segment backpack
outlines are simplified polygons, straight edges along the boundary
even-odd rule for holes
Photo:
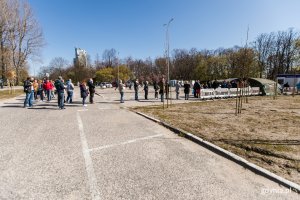
[[[25,94],[26,93],[32,92],[29,90],[31,90],[31,86],[28,84],[28,80],[25,80],[23,84]]]
[[[60,90],[62,90],[62,82],[60,80],[56,80],[54,84],[55,87],[57,91]]]

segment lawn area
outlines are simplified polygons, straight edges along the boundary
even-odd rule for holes
[[[132,109],[164,121],[169,124],[194,134],[223,148],[241,156],[250,161],[287,179],[300,184],[300,95],[293,96],[279,96],[275,101],[270,97],[250,97],[248,103],[243,103],[242,114],[235,116],[236,99],[208,101],[199,101],[191,103],[177,104],[173,104],[169,109],[164,109],[160,106],[136,107]]]
[[[23,89],[17,89],[15,90],[0,90],[0,100],[6,99],[13,98],[20,95],[24,94],[24,93]]]

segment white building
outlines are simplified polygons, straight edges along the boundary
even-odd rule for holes
[[[277,81],[279,84],[283,84],[288,83],[290,87],[295,87],[296,84],[300,82],[300,74],[280,74],[278,75],[277,76]]]

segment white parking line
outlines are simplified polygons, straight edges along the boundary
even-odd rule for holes
[[[114,147],[128,144],[133,143],[144,140],[146,140],[157,137],[164,136],[161,134],[156,134],[158,135],[146,136],[148,137],[139,138],[131,140],[130,140],[120,143],[108,145],[106,145],[99,147],[87,150],[90,152],[95,151],[96,151],[100,150]]]
[[[97,185],[97,180],[95,174],[93,165],[92,160],[90,156],[89,150],[86,138],[83,127],[83,124],[78,111],[77,113],[77,118],[80,135],[81,142],[82,146],[83,155],[85,160],[85,165],[87,173],[89,186],[90,188],[91,195],[93,200],[100,200],[100,194]]]

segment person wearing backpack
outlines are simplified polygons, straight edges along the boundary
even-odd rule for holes
[[[65,87],[63,83],[63,80],[61,76],[59,76],[57,80],[56,80],[54,84],[57,92],[58,98],[58,105],[59,109],[65,109],[64,104],[64,93]]]
[[[74,88],[74,84],[73,84],[71,79],[69,79],[67,83],[67,100],[66,98],[67,103],[72,103],[73,94]]]
[[[33,107],[34,90],[33,85],[33,78],[29,77],[28,76],[27,80],[25,80],[23,85],[24,89],[25,94],[26,92],[26,97],[24,103],[24,108],[26,108],[28,104],[30,106],[28,107]]]

